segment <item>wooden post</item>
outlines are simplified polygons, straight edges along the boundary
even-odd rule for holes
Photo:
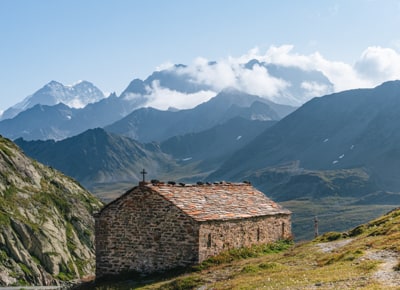
[[[316,215],[314,218],[314,236],[315,238],[318,237],[319,234],[318,229],[318,219]]]

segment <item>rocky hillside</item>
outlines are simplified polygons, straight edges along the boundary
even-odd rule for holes
[[[98,211],[102,205],[100,201],[95,198],[72,179],[25,156],[17,146],[7,139],[0,137],[0,286],[11,285],[57,285],[94,274],[94,221],[92,216],[93,212]]]

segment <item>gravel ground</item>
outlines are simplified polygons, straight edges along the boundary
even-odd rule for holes
[[[382,261],[378,269],[372,276],[372,278],[377,280],[384,285],[391,286],[400,286],[400,271],[395,271],[394,268],[398,265],[400,257],[399,254],[393,251],[385,250],[380,251],[369,251],[359,260],[369,260]],[[352,241],[352,239],[343,240],[317,244],[320,250],[324,252],[331,252],[335,250],[344,246]]]

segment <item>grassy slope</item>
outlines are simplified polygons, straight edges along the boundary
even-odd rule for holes
[[[138,284],[131,281],[105,284],[91,288],[96,290],[115,289],[195,289],[202,287],[201,289],[342,289],[399,289],[400,283],[399,261],[400,241],[400,210],[395,210],[385,215],[344,233],[333,232],[327,233],[312,241],[291,246],[285,249],[285,244],[280,243],[272,249],[283,251],[259,251],[255,250],[242,252],[236,251],[220,256],[204,265],[199,270],[171,277],[156,277]],[[392,265],[387,264],[387,258],[392,258]],[[382,272],[385,265],[386,269]]]

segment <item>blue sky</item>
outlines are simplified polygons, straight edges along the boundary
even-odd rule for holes
[[[135,0],[0,0],[0,111],[18,102],[53,79],[67,85],[83,79],[92,82],[105,92],[116,91],[118,95],[134,78],[145,78],[159,66],[166,63],[180,63],[189,64],[199,57],[217,61],[231,57],[238,58],[257,47],[260,55],[272,48],[291,44],[290,55],[308,57],[318,54],[333,67],[335,63],[346,64],[353,68],[363,69],[367,73],[376,68],[375,75],[388,74],[388,78],[400,77],[400,71],[390,65],[400,63],[400,1],[396,0],[291,1],[287,0],[274,1],[260,0],[185,0]],[[364,83],[356,81],[340,87],[346,88]]]

